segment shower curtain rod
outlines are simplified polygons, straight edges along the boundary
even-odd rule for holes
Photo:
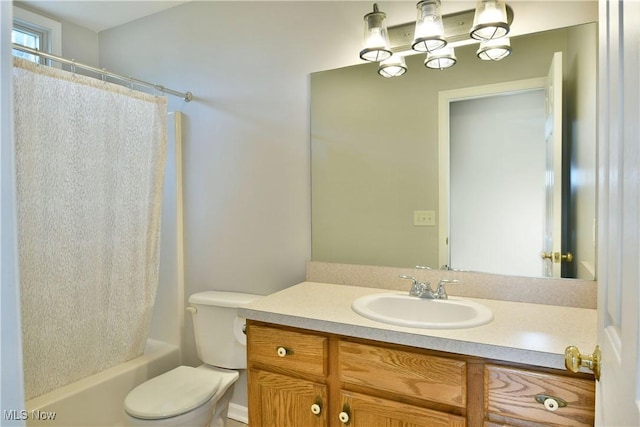
[[[187,102],[189,102],[194,98],[191,92],[182,93],[162,86],[134,78],[125,76],[102,69],[76,62],[75,60],[71,60],[24,46],[19,44],[13,43],[13,49],[18,50],[42,57],[75,67],[82,68],[93,72],[102,75],[103,77],[107,76],[136,85],[152,88],[158,91],[183,98]]]

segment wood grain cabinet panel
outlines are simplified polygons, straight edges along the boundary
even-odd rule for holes
[[[504,425],[512,418],[511,425],[526,425],[517,420],[529,421],[543,425],[581,426],[593,426],[594,422],[595,394],[595,382],[592,380],[552,374],[545,372],[513,368],[488,364],[485,368],[485,402],[488,421],[494,421]],[[566,406],[551,410],[544,405],[544,396],[566,402]],[[541,401],[536,400],[537,395]],[[552,408],[556,405],[548,405]]]
[[[439,403],[465,408],[467,400],[467,393],[466,362],[458,360],[422,354],[417,352],[401,350],[345,341],[340,341],[339,346],[339,379],[344,382],[413,397]]]
[[[466,418],[447,413],[423,408],[394,401],[346,391],[341,392],[342,411],[349,416],[348,422],[343,424],[352,427],[466,427]]]
[[[323,336],[284,329],[252,325],[247,344],[248,358],[250,362],[261,363],[295,372],[315,375],[326,376],[328,371],[328,339]]]
[[[327,406],[328,399],[326,385],[265,371],[250,368],[248,380],[251,403],[248,408],[252,427],[328,427]]]

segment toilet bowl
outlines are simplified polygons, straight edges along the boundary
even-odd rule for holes
[[[237,307],[259,298],[257,295],[210,291],[192,295],[188,301],[192,304],[188,309],[192,313],[197,351],[200,358],[205,363],[199,367],[181,366],[149,380],[139,385],[129,392],[124,403],[124,423],[128,426],[224,427],[230,401],[233,394],[234,385],[239,377],[238,369],[246,369],[246,338],[244,334],[244,319],[237,317]]]
[[[229,401],[233,392],[233,387],[240,374],[236,371],[225,370],[204,365],[197,368],[185,366],[180,366],[168,372],[143,383],[132,390],[125,399],[125,411],[126,425],[133,426],[200,426],[223,427]],[[219,419],[217,423],[212,422]]]

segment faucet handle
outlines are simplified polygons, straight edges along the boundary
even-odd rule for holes
[[[414,285],[418,283],[417,278],[413,276],[403,275],[399,275],[399,278],[408,280],[412,280],[412,285]]]
[[[436,294],[438,299],[448,299],[448,295],[445,288],[445,284],[458,284],[460,280],[450,279],[440,279],[436,290]]]
[[[400,275],[400,279],[412,280],[412,284],[411,288],[409,292],[409,295],[414,296],[421,296],[425,292],[426,288],[427,285],[418,282],[416,278],[412,276]]]

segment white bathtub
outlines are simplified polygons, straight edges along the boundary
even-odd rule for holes
[[[179,351],[178,347],[160,341],[148,340],[144,354],[141,356],[35,398],[26,402],[27,426],[62,426],[66,427],[115,426],[122,426],[123,414],[123,402],[128,392],[140,383],[163,373],[179,365]]]

